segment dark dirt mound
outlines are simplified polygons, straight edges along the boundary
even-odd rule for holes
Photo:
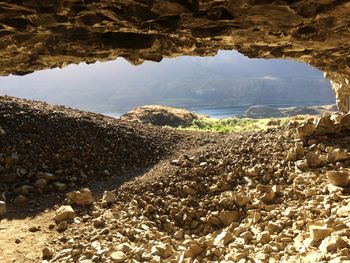
[[[186,127],[191,125],[193,121],[205,117],[205,116],[194,113],[184,109],[173,108],[164,106],[154,105],[142,106],[144,107],[137,108],[121,116],[121,120],[137,121],[142,123],[146,123],[151,124],[158,126],[162,126],[179,127],[179,126]]]

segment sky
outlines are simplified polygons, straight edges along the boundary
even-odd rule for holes
[[[193,87],[202,92],[202,87],[211,81],[214,87],[223,79],[247,79],[252,78],[271,81],[281,78],[287,77],[291,74],[295,77],[302,77],[307,78],[311,76],[323,79],[322,73],[302,63],[285,60],[274,60],[252,59],[247,58],[235,51],[223,51],[214,57],[182,57],[166,59],[159,63],[153,62],[147,62],[135,67],[122,58],[109,62],[89,64],[70,65],[62,69],[54,69],[38,71],[25,76],[14,76],[0,77],[0,93],[12,96],[37,100],[95,111],[103,111],[102,102],[113,99],[118,104],[124,97],[131,101],[134,95],[135,103],[130,104],[143,104],[142,96],[149,97],[157,89],[161,89],[166,86],[168,90],[186,86]],[[203,80],[204,84],[197,80]],[[162,98],[167,94],[161,94]]]

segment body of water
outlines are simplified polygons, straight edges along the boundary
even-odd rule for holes
[[[200,114],[206,115],[212,118],[217,118],[219,119],[232,117],[244,115],[245,111],[251,106],[233,106],[217,107],[211,106],[213,107],[205,106],[200,106],[196,107],[187,107],[186,109],[193,112]],[[306,105],[306,104],[302,105],[292,104],[282,104],[266,105],[264,106],[269,106],[275,108],[285,108],[299,106],[319,106],[327,104],[328,103],[323,103],[325,104],[310,104]],[[105,115],[117,118],[126,113],[127,112],[118,112],[114,113],[102,113]],[[186,108],[184,107],[178,107],[181,108]]]

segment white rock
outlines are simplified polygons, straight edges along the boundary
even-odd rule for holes
[[[56,210],[56,214],[54,219],[55,219],[56,222],[60,222],[66,220],[70,220],[75,218],[75,213],[72,207],[68,205],[64,205],[66,206],[61,206],[60,208]]]

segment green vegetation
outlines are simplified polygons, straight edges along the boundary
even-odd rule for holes
[[[220,132],[226,133],[229,132],[250,132],[262,130],[266,129],[269,127],[273,127],[287,125],[291,121],[301,121],[305,119],[305,116],[297,116],[299,117],[288,118],[290,117],[280,118],[272,118],[262,119],[240,118],[238,117],[222,119],[208,118],[198,119],[193,121],[191,126],[185,127],[178,127],[178,129],[184,130],[197,131]]]

